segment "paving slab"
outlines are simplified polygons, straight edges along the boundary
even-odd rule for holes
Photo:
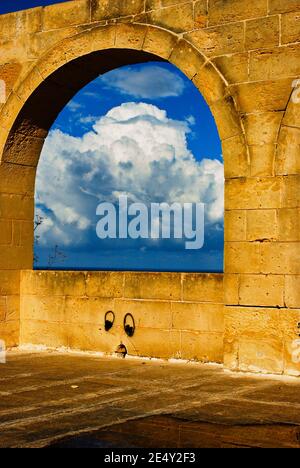
[[[207,365],[196,363],[172,363],[165,361],[107,357],[102,357],[87,353],[29,352],[15,350],[8,353],[6,364],[0,365],[0,447],[86,447],[155,447],[159,448],[202,447],[300,447],[300,379],[228,373],[220,365]]]

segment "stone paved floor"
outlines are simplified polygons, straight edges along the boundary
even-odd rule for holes
[[[117,445],[170,447],[187,446],[259,446],[300,447],[300,380],[250,376],[224,372],[221,366],[162,362],[131,359],[100,358],[92,355],[72,354],[61,354],[53,352],[29,353],[15,351],[8,354],[7,364],[0,364],[0,447],[43,447],[56,444],[61,438],[82,440],[83,445],[87,445],[87,437],[110,439]],[[141,430],[145,436],[141,440]]]

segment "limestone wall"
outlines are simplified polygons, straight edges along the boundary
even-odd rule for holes
[[[223,296],[223,274],[141,273],[101,272],[81,272],[23,271],[21,275],[21,344],[46,345],[50,347],[59,347],[63,346],[75,349],[113,353],[121,342],[126,345],[130,355],[163,358],[178,358],[208,362],[223,362],[224,313]],[[126,313],[131,313],[136,322],[136,331],[133,337],[129,338],[124,331],[123,323]],[[104,319],[107,311],[113,311],[116,317],[114,327],[107,333],[104,328]]]
[[[300,76],[300,0],[75,0],[67,3],[0,16],[0,78],[7,83],[7,98],[0,106],[0,335],[10,344],[18,344],[20,310],[18,306],[20,287],[20,270],[32,268],[33,221],[33,200],[35,173],[41,149],[50,126],[58,112],[75,92],[97,72],[92,59],[97,51],[108,51],[101,58],[104,70],[132,60],[142,61],[146,54],[169,61],[180,68],[197,86],[212,110],[222,139],[226,181],[225,198],[225,261],[224,270],[225,316],[224,365],[232,370],[245,369],[300,374],[299,330],[300,312],[300,108],[299,99],[293,99]]]

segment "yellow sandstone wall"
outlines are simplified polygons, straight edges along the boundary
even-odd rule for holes
[[[41,90],[38,101],[47,116],[53,109],[47,95],[59,99],[67,96],[70,87],[80,87],[76,79],[88,71],[88,66],[81,66],[65,73],[66,65],[72,60],[99,50],[127,49],[151,53],[176,65],[194,82],[207,101],[215,117],[223,147],[226,183],[225,194],[225,239],[224,292],[225,315],[224,362],[226,367],[233,370],[253,370],[300,375],[300,347],[299,342],[300,300],[300,103],[292,99],[294,81],[300,78],[300,0],[75,0],[67,3],[0,16],[0,76],[7,84],[7,99],[0,107],[0,337],[6,339],[8,344],[17,344],[19,340],[19,322],[20,270],[32,269],[33,217],[33,200],[35,173],[40,152],[50,124],[41,118],[37,122],[27,109],[24,116],[22,111],[33,92]],[[49,76],[60,68],[61,72],[55,80],[43,87]],[[187,318],[194,308],[186,304]],[[173,291],[173,275],[168,286]]]
[[[223,362],[224,315],[223,296],[223,275],[219,274],[144,273],[118,272],[83,272],[23,271],[21,281],[21,344],[46,345],[50,347],[67,347],[73,349],[114,353],[120,343],[125,344],[130,355],[147,357],[168,358],[178,358],[208,362]],[[132,338],[127,337],[122,326],[126,313],[132,313],[136,323],[136,332]],[[106,311],[114,311],[116,318],[113,328],[107,333],[104,328],[104,318]]]

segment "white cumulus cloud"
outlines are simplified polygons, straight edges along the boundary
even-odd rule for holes
[[[88,241],[89,236],[97,221],[96,208],[100,201],[109,201],[116,202],[120,194],[127,194],[131,200],[148,204],[152,202],[204,202],[207,206],[206,215],[208,224],[223,223],[224,203],[224,174],[223,165],[220,161],[207,159],[197,161],[188,148],[187,137],[189,126],[186,121],[176,121],[168,118],[166,111],[153,105],[142,103],[126,103],[111,110],[96,121],[92,130],[79,137],[73,137],[59,130],[51,131],[45,143],[38,169],[36,192],[38,214],[46,219],[39,231],[41,245],[82,245]]]

